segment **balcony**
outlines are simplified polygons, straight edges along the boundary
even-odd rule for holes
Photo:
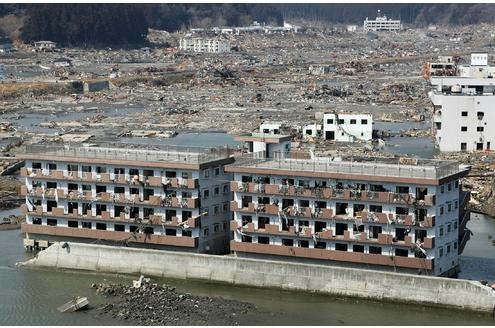
[[[30,170],[26,168],[21,168],[21,176],[26,177],[30,177],[42,179],[78,181],[85,182],[97,182],[113,184],[136,185],[155,187],[161,187],[164,185],[174,188],[185,189],[197,189],[199,185],[199,179],[167,178],[159,176],[146,176],[140,175],[136,180],[133,176],[124,174],[104,173],[73,171],[51,170],[52,171],[38,169],[34,170]]]
[[[230,241],[230,247],[231,251],[274,255],[294,257],[349,262],[388,266],[394,266],[407,268],[432,270],[434,266],[434,262],[430,259],[426,259],[396,256],[340,251],[336,251],[320,249],[273,245]]]
[[[45,226],[22,223],[21,226],[21,231],[26,233],[39,234],[54,236],[78,238],[84,238],[106,240],[117,241],[128,240],[129,242],[136,243],[166,245],[192,248],[196,248],[198,245],[198,237],[176,236],[172,236],[148,234],[113,231],[78,228],[73,228],[53,226]]]
[[[327,187],[305,187],[289,185],[280,185],[248,182],[242,183],[235,181],[231,181],[230,186],[232,192],[238,192],[259,194],[274,195],[297,197],[307,197],[319,199],[330,199],[356,201],[370,201],[380,203],[400,204],[409,205],[417,204],[414,195],[407,193],[397,193],[385,191],[380,192],[376,191],[365,191],[349,189],[335,189]],[[420,206],[435,206],[435,195],[426,195],[424,200],[418,200]]]

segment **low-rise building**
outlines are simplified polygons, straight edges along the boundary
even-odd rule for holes
[[[323,136],[325,140],[334,140],[340,142],[352,142],[360,140],[363,141],[368,141],[372,139],[373,121],[372,114],[364,114],[342,113],[329,112],[323,115]]]
[[[49,51],[54,51],[56,48],[56,43],[51,41],[38,41],[34,42],[34,51],[40,51],[44,52]]]
[[[232,179],[232,175],[223,169],[234,160],[227,149],[204,150],[191,148],[173,147],[158,151],[117,148],[85,147],[60,147],[30,146],[19,158],[25,161],[25,167],[20,170],[23,183],[20,194],[27,197],[22,209],[26,215],[26,223],[22,224],[21,230],[25,235],[24,243],[26,247],[43,248],[55,241],[101,242],[112,245],[140,247],[210,253],[224,253],[228,251],[229,233],[228,224],[230,219],[229,202],[231,198],[228,181]]]
[[[398,31],[402,30],[402,25],[400,20],[396,20],[388,19],[385,15],[381,16],[380,10],[378,10],[377,16],[375,20],[369,20],[367,16],[363,24],[363,28],[365,32],[372,31]]]
[[[276,134],[268,133],[247,133],[235,137],[235,140],[243,142],[246,146],[247,152],[250,153],[262,153],[262,156],[270,158],[274,156],[279,153],[289,153],[291,149],[291,137],[287,135]]]
[[[459,272],[459,256],[470,235],[464,228],[470,214],[464,210],[470,195],[462,190],[459,180],[469,172],[469,167],[450,161],[387,158],[351,159],[316,158],[312,159],[289,159],[275,155],[273,159],[261,159],[235,162],[225,169],[235,175],[230,187],[235,195],[230,207],[234,214],[231,226],[234,235],[230,248],[238,256],[276,260],[293,261],[425,274],[452,276]]]
[[[184,38],[180,40],[180,50],[189,52],[212,53],[226,53],[231,51],[231,47],[229,41],[225,39],[213,38]]]

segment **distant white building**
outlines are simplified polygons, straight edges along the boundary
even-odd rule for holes
[[[331,113],[325,113],[323,116],[323,136],[325,140],[334,140],[340,142],[352,142],[360,140],[364,141],[368,141],[372,139],[372,125],[373,123],[372,114],[355,114],[349,113],[345,114]]]
[[[356,32],[357,30],[357,25],[347,25],[347,29],[346,27],[347,32]]]
[[[457,76],[431,76],[429,80],[432,88],[428,95],[433,104],[433,131],[435,135],[437,145],[441,151],[490,151],[495,140],[495,112],[493,108],[495,104],[495,67],[488,66],[488,54],[475,53],[471,55],[471,66],[458,66]]]
[[[402,25],[400,20],[396,20],[388,19],[385,15],[381,16],[379,9],[378,14],[375,20],[369,20],[367,16],[364,22],[363,26],[364,32],[373,31],[398,31],[402,30]]]
[[[226,53],[231,51],[230,41],[223,39],[201,38],[184,38],[180,40],[180,50],[190,52],[213,53]]]
[[[271,134],[281,134],[280,130],[281,130],[283,123],[281,122],[267,121],[260,123],[259,131],[260,133]]]

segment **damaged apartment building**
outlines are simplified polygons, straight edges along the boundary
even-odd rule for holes
[[[27,146],[24,153],[18,156],[26,162],[20,173],[24,184],[19,191],[26,201],[21,207],[27,221],[21,225],[26,249],[45,248],[56,241],[98,242],[110,245],[220,254],[233,252],[238,256],[257,257],[376,269],[449,276],[458,273],[458,257],[469,238],[469,232],[464,229],[470,213],[464,210],[470,195],[463,191],[459,179],[467,175],[470,168],[453,161],[426,160],[405,158],[311,158],[294,156],[290,148],[290,137],[279,134],[256,133],[237,137],[251,146],[249,154],[234,153],[230,148],[197,149],[170,146],[162,150],[129,149],[124,146],[109,148],[90,146]]]
[[[105,242],[110,245],[140,247],[210,253],[224,253],[228,251],[230,210],[229,206],[230,196],[229,183],[233,175],[224,171],[225,165],[234,162],[227,149],[199,149],[172,147],[158,151],[117,148],[85,147],[59,147],[29,146],[24,154],[18,156],[25,161],[25,167],[20,170],[24,184],[20,194],[26,197],[26,203],[21,207],[27,218],[21,229],[25,235],[24,244],[26,248],[45,248],[55,241]]]
[[[447,276],[455,276],[459,269],[459,256],[470,235],[464,228],[470,214],[463,209],[469,199],[469,193],[463,192],[459,180],[469,172],[469,167],[450,161],[387,158],[365,159],[341,159],[319,158],[309,160],[284,158],[279,155],[272,159],[259,159],[255,161],[240,161],[228,166],[226,170],[235,176],[230,188],[235,194],[230,208],[234,214],[230,229],[235,233],[230,248],[238,256],[276,260],[276,259],[384,270]]]
[[[381,15],[380,9],[378,10],[376,20],[369,20],[367,16],[363,23],[363,28],[364,32],[368,32],[373,31],[373,32],[380,31],[398,31],[402,30],[402,24],[400,20],[396,20],[388,19],[385,15]]]
[[[364,113],[361,114],[347,113],[327,112],[320,115],[314,115],[321,119],[316,119],[316,123],[309,124],[303,127],[302,130],[304,136],[321,137],[325,140],[340,142],[345,142],[368,141],[372,139],[373,125],[373,119],[372,114]]]
[[[490,151],[495,141],[495,130],[493,126],[495,119],[495,113],[492,108],[495,104],[495,84],[493,79],[495,68],[488,65],[488,55],[484,53],[472,53],[471,58],[471,65],[463,66],[456,66],[454,75],[451,69],[447,70],[445,75],[437,71],[432,75],[430,71],[426,71],[425,77],[429,82],[431,86],[429,97],[433,105],[433,132],[436,138],[436,143],[441,151]]]

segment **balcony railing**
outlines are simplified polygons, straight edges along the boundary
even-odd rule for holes
[[[178,236],[173,236],[150,234],[137,233],[113,231],[81,228],[74,228],[54,226],[46,226],[22,223],[21,226],[21,231],[27,233],[61,237],[83,238],[92,239],[118,241],[127,241],[131,243],[141,243],[161,245],[179,246],[181,247],[196,248],[198,245],[198,237]]]
[[[418,200],[414,195],[407,193],[397,193],[385,191],[383,192],[346,189],[336,189],[328,187],[298,187],[291,185],[281,185],[257,183],[242,183],[235,181],[231,181],[231,191],[237,192],[272,195],[309,197],[319,199],[335,199],[340,200],[369,201],[381,203],[386,203],[410,205],[425,206],[435,206],[435,195],[426,195],[424,199]]]

